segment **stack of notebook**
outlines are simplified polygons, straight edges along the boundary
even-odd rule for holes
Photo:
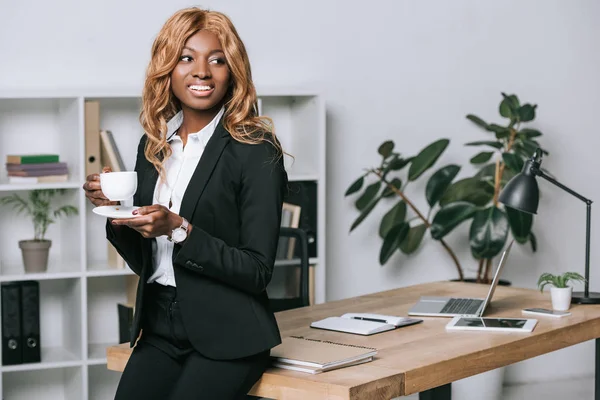
[[[377,350],[373,348],[340,343],[328,341],[323,341],[294,336],[282,338],[282,343],[271,350],[271,357],[273,362],[273,366],[307,373],[316,374],[331,370],[350,366],[372,361],[373,357],[377,354]]]
[[[66,162],[59,162],[59,154],[24,154],[20,155],[8,155],[6,158],[6,167],[9,183],[37,183],[64,182],[68,180],[68,168]]]

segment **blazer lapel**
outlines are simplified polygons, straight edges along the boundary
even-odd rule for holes
[[[196,205],[204,190],[224,149],[230,140],[230,135],[223,125],[221,120],[217,126],[214,133],[209,140],[204,150],[185,192],[180,209],[179,215],[186,218],[189,222],[192,220]]]

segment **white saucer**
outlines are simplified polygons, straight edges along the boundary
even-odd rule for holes
[[[132,211],[141,207],[137,206],[101,206],[93,209],[93,212],[99,215],[109,218],[119,219],[128,218],[134,218],[140,216],[132,214]]]

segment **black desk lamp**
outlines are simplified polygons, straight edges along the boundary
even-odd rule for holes
[[[521,172],[512,178],[506,185],[500,194],[498,200],[508,207],[532,214],[536,214],[539,200],[539,191],[536,176],[543,178],[581,200],[587,204],[586,243],[585,268],[585,287],[584,292],[574,292],[572,295],[572,303],[585,304],[600,304],[600,293],[589,291],[590,238],[591,218],[591,207],[592,201],[563,185],[547,175],[540,169],[542,155],[542,151],[538,148],[530,159],[526,161]]]

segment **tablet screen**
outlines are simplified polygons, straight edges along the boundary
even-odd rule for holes
[[[455,324],[456,327],[482,327],[503,328],[522,329],[528,320],[524,319],[513,319],[491,318],[460,318]]]

